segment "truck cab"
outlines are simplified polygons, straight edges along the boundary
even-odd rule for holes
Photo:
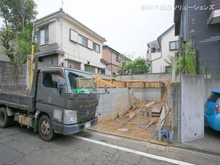
[[[93,81],[92,76],[87,73],[81,71],[64,68],[49,68],[40,70],[38,77],[38,82],[36,85],[36,111],[42,114],[47,114],[51,122],[51,128],[49,122],[45,118],[43,121],[39,120],[39,132],[44,139],[45,140],[50,139],[50,133],[49,129],[53,128],[54,132],[59,134],[68,135],[77,133],[92,126],[97,124],[98,120],[96,110],[97,105],[98,107],[98,95],[95,87]]]

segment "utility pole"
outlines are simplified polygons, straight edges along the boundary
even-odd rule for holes
[[[33,64],[34,50],[34,19],[33,21],[32,36],[32,40],[31,51],[30,66],[30,87],[32,87],[33,79]]]

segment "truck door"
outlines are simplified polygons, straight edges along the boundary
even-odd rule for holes
[[[40,73],[38,86],[36,104],[36,108],[39,110],[47,112],[52,118],[54,109],[58,109],[62,110],[63,104],[63,99],[61,96],[61,94],[58,88],[58,79],[62,77],[60,71],[44,71]]]

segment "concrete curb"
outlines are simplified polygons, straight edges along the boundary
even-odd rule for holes
[[[190,146],[185,144],[179,145],[181,144],[172,144],[171,147],[176,148],[178,148],[187,150],[194,151],[207,154],[215,156],[220,156],[220,153],[218,151],[214,151],[206,148],[201,148]]]
[[[151,141],[142,139],[129,136],[126,136],[117,134],[104,131],[100,130],[92,129],[94,128],[89,128],[88,130],[100,133],[107,134],[115,136],[117,136],[130,139],[139,141],[143,141],[151,144],[158,145],[165,147],[169,147],[183,149],[191,151],[194,151],[207,154],[215,156],[220,156],[220,153],[217,151],[213,151],[208,149],[195,147],[187,145],[188,144],[180,144],[182,143],[174,144],[166,144],[154,141]]]
[[[170,144],[166,144],[161,142],[152,141],[146,140],[143,139],[130,136],[126,136],[117,134],[104,131],[100,130],[92,129],[94,128],[89,128],[88,130],[100,133],[107,134],[115,136],[117,136],[130,139],[134,140],[147,142],[151,144],[160,145],[165,146],[163,147],[167,147],[171,145]]]

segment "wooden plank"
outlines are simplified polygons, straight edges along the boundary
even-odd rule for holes
[[[131,118],[129,118],[121,124],[119,125],[124,125],[138,115],[140,111],[142,111],[144,107],[146,101],[144,101],[144,103],[142,105],[141,109],[137,110],[134,115],[131,116]]]
[[[103,82],[105,84],[109,85],[111,87],[115,87],[115,86],[108,82],[104,80],[100,79],[97,81]]]
[[[155,101],[153,101],[149,103],[143,106],[145,106],[145,108],[148,108],[155,104]]]
[[[130,104],[128,105],[122,109],[120,110],[118,114],[119,118],[123,116],[128,110],[131,110],[129,109],[133,106]]]

